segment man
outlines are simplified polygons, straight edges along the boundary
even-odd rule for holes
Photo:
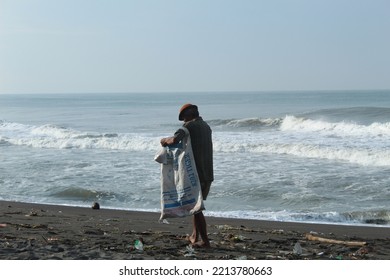
[[[181,107],[179,114],[179,120],[184,121],[183,126],[187,128],[190,134],[191,141],[194,158],[201,186],[203,200],[206,200],[210,189],[211,184],[214,179],[213,168],[213,157],[212,132],[209,126],[199,115],[198,106],[191,104],[186,104]],[[196,247],[210,247],[210,243],[207,234],[207,226],[205,218],[202,211],[201,211],[193,215],[193,231],[188,240]],[[173,137],[163,138],[160,142],[162,146],[167,146],[179,143],[185,136],[185,131],[182,129],[178,129]]]

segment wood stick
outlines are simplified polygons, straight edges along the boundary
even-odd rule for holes
[[[316,241],[328,243],[335,244],[340,244],[350,246],[362,246],[366,245],[366,242],[356,241],[347,241],[331,239],[319,237],[315,236],[311,234],[306,234],[306,239],[310,240],[311,241]]]

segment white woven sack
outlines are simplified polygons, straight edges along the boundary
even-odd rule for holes
[[[155,157],[155,160],[161,164],[161,213],[160,220],[165,218],[174,217],[182,217],[195,214],[200,211],[204,210],[204,206],[201,191],[200,183],[194,160],[189,132],[186,128],[182,128],[186,134],[185,138],[178,144],[163,148]]]

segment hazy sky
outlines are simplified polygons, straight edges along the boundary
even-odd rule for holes
[[[158,0],[0,0],[0,93],[60,93],[103,92],[232,91],[366,89],[390,89],[390,0]]]

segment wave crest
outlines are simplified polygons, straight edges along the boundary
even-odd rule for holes
[[[249,130],[252,130],[266,128],[278,127],[282,121],[282,119],[280,118],[246,118],[242,119],[238,119],[216,120],[212,120],[207,122],[213,127],[217,127],[236,128],[245,128]]]
[[[317,132],[343,136],[377,136],[390,136],[390,122],[382,123],[375,122],[369,125],[363,125],[350,122],[345,122],[343,121],[334,123],[321,120],[315,120],[292,116],[286,116],[281,123],[280,128],[283,131],[310,132]]]
[[[145,150],[154,151],[160,140],[148,134],[126,133],[119,134],[115,133],[102,133],[83,132],[71,129],[48,124],[40,126],[27,125],[15,123],[0,122],[0,144],[5,145],[14,145],[27,146],[37,148],[74,149],[115,149],[141,151]]]

